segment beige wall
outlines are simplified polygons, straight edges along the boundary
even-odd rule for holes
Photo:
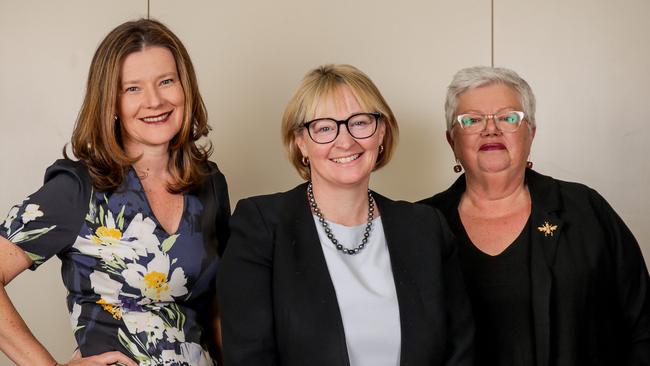
[[[445,88],[454,72],[461,67],[490,63],[490,0],[415,0],[402,2],[362,0],[305,2],[300,0],[231,2],[151,0],[150,15],[168,24],[183,39],[194,61],[213,128],[211,138],[215,146],[214,158],[228,177],[233,205],[241,197],[289,189],[300,181],[285,158],[279,139],[279,120],[284,106],[304,72],[317,65],[330,62],[354,64],[369,74],[377,84],[400,120],[401,142],[393,162],[373,177],[372,187],[392,197],[413,200],[444,190],[453,180],[452,155],[444,140],[443,103]],[[646,158],[650,136],[644,108],[649,98],[650,27],[643,17],[650,13],[648,0],[628,0],[624,6],[605,0],[495,0],[495,64],[513,68],[530,81],[538,99],[538,131],[532,155],[537,170],[557,177],[587,183],[603,194],[630,226],[650,259],[650,160]],[[0,194],[0,211],[4,211],[40,186],[44,169],[57,158],[69,136],[80,105],[88,66],[96,45],[106,33],[120,22],[147,14],[147,0],[68,0],[64,1],[0,0],[0,152],[4,181]],[[37,271],[20,275],[7,289],[36,336],[63,362],[74,347],[64,303],[65,290],[61,284],[58,259],[51,260]],[[11,364],[2,355],[0,365]]]

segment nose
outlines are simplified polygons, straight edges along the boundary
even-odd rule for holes
[[[496,121],[496,116],[494,115],[486,115],[485,118],[486,119],[484,131],[483,129],[482,134],[487,135],[489,135],[500,134],[501,132],[497,126]]]
[[[356,141],[352,135],[350,134],[346,124],[344,124],[339,126],[339,133],[334,142],[337,146],[344,147],[348,147],[353,145]]]
[[[161,97],[158,89],[154,87],[155,88],[148,88],[145,92],[145,99],[146,107],[152,109],[154,109],[158,107],[162,104],[162,99]]]

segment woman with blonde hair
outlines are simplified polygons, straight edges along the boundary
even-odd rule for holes
[[[469,306],[463,287],[451,234],[440,214],[429,207],[389,199],[369,189],[370,173],[388,163],[396,147],[398,127],[393,113],[377,88],[365,74],[350,65],[326,65],[313,70],[307,74],[285,110],[282,126],[283,141],[291,161],[306,182],[287,192],[244,199],[239,202],[231,221],[231,235],[217,282],[222,323],[225,363],[230,366],[280,365],[285,366],[324,366],[471,365],[473,332]]]
[[[76,162],[66,156],[46,169],[44,186],[13,208],[0,228],[0,319],[4,319],[0,332],[0,349],[18,365],[55,365],[55,360],[33,336],[10,302],[4,288],[13,278],[28,268],[33,270],[56,254],[61,259],[63,282],[68,292],[67,301],[78,349],[77,356],[69,365],[105,365],[117,363],[127,365],[214,365],[214,355],[208,351],[215,344],[211,336],[217,329],[214,282],[218,253],[227,239],[229,210],[226,182],[216,165],[208,160],[212,148],[199,145],[197,141],[208,133],[207,113],[198,89],[195,73],[187,51],[178,38],[158,21],[143,19],[124,23],[112,30],[99,45],[91,63],[85,98],[74,129],[71,144]]]

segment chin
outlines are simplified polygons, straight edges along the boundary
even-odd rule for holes
[[[485,172],[498,172],[506,170],[514,166],[510,160],[510,159],[487,159],[483,160],[479,160],[478,165],[478,169]]]

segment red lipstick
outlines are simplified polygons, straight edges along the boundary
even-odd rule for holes
[[[483,151],[502,150],[505,150],[506,149],[504,145],[500,143],[488,143],[480,146],[480,151]]]

